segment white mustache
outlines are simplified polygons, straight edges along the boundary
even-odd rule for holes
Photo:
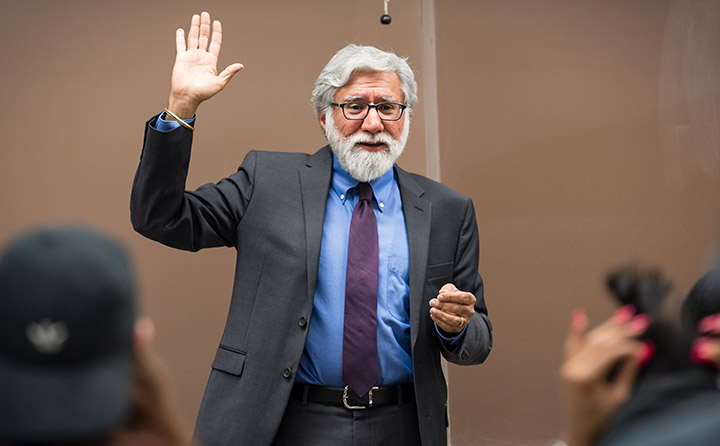
[[[387,145],[391,144],[394,140],[390,135],[384,134],[377,134],[374,138],[370,138],[364,135],[354,135],[349,137],[350,142],[353,144],[373,144],[382,143]]]

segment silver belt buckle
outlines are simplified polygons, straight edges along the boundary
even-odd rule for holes
[[[349,389],[346,384],[343,391],[343,404],[345,408],[350,410],[363,409],[367,408],[372,407],[373,401],[372,391],[379,388],[376,386],[371,388],[368,393],[368,402],[367,406],[352,406],[348,404],[348,393]]]

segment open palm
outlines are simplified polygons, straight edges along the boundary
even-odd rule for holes
[[[193,15],[186,45],[184,29],[180,28],[176,32],[176,48],[177,52],[171,80],[171,91],[168,108],[183,118],[189,118],[193,116],[199,104],[215,95],[224,88],[232,77],[243,68],[242,64],[236,63],[230,65],[218,74],[217,69],[217,63],[222,41],[222,30],[221,23],[216,20],[212,25],[212,37],[210,38],[211,23],[210,16],[206,11],[199,15]]]

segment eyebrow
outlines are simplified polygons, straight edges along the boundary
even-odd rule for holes
[[[365,97],[360,95],[348,95],[344,97],[344,102],[359,101],[364,101]],[[380,96],[381,102],[398,102],[396,98],[393,96]]]

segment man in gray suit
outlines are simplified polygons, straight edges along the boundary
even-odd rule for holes
[[[204,13],[193,17],[186,42],[183,29],[177,30],[177,52],[167,110],[147,122],[143,152],[132,190],[131,213],[134,228],[147,237],[176,248],[193,251],[212,246],[236,247],[237,257],[234,286],[227,322],[212,368],[195,429],[196,442],[208,445],[446,445],[447,390],[439,356],[457,364],[480,364],[491,350],[492,336],[478,268],[478,233],[472,200],[432,180],[403,171],[395,163],[407,140],[410,113],[417,100],[417,88],[412,71],[404,59],[375,48],[349,45],[333,56],[316,81],[313,98],[316,114],[330,144],[313,154],[250,151],[236,173],[218,182],[185,192],[195,114],[199,104],[218,93],[243,66],[234,63],[217,75],[217,59],[221,44],[221,24]],[[353,233],[358,206],[372,206],[360,219],[373,219],[369,226],[377,241],[357,243]],[[365,280],[354,287],[374,299],[360,312],[350,284],[358,282],[350,258],[370,247],[359,261]],[[370,377],[369,389],[347,382],[357,373]],[[373,337],[371,342],[352,337],[362,330]]]

